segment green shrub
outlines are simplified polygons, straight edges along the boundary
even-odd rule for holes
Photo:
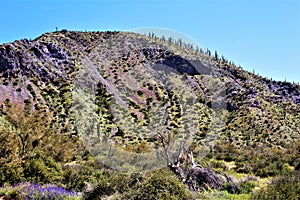
[[[21,164],[22,163],[11,162],[9,163],[0,163],[0,185],[4,185],[6,183],[16,183],[20,182],[24,180],[23,171]]]
[[[24,177],[25,177],[27,181],[31,182],[44,183],[51,183],[60,182],[63,177],[61,176],[63,175],[62,170],[60,165],[55,162],[53,158],[49,157],[38,157],[40,158],[35,158],[26,162],[24,169]]]
[[[282,175],[278,177],[273,179],[271,183],[264,188],[260,189],[252,194],[251,199],[256,200],[258,199],[263,200],[270,200],[268,199],[277,200],[298,200],[300,197],[300,172],[298,171],[292,171],[294,172],[289,172]]]
[[[256,186],[256,184],[252,181],[246,181],[248,182],[244,182],[239,185],[239,186],[241,189],[243,194],[247,194],[251,193]]]
[[[136,180],[134,179],[138,178],[125,173],[109,173],[104,175],[99,179],[98,183],[94,189],[85,195],[85,199],[101,199],[105,196],[109,196],[114,194],[116,193],[120,193],[122,194],[130,190],[131,187],[134,187]]]
[[[4,187],[2,188],[1,186],[0,191],[0,196],[2,200],[2,198],[5,199],[14,199],[19,200],[20,198],[20,200],[24,199],[20,193],[17,189],[18,188],[9,189]]]
[[[149,200],[154,199],[152,200],[161,199],[165,200],[174,199],[180,199],[182,200],[187,199],[191,199],[191,195],[188,191],[186,187],[172,172],[165,170],[160,170],[155,172],[154,172],[149,176],[147,177],[145,181],[138,186],[137,190],[136,190],[131,193],[126,194],[132,197],[130,198],[133,199],[145,199]]]
[[[131,174],[121,173],[111,173],[103,175],[100,179],[96,187],[85,195],[85,199],[102,199],[106,196],[114,196],[123,199],[145,199],[149,200],[154,199],[162,199],[166,200],[171,199],[191,199],[191,196],[186,187],[173,173],[167,170],[159,170],[159,171],[147,173],[148,174],[140,173]]]
[[[94,177],[93,169],[91,167],[87,166],[83,165],[85,166],[71,167],[73,166],[67,167],[65,168],[63,172],[63,178],[62,182],[66,189],[79,191],[83,191],[86,184],[86,182],[87,182],[91,181],[91,177]]]
[[[17,103],[9,103],[8,109],[4,113],[0,120],[0,185],[4,185],[6,183],[13,184],[25,181],[44,183],[57,182],[63,180],[63,172],[61,167],[64,162],[68,162],[74,157],[76,144],[76,140],[73,140],[66,135],[60,134],[58,130],[51,129],[49,117],[45,113],[38,111],[30,111],[30,112]],[[32,105],[29,101],[28,105]]]

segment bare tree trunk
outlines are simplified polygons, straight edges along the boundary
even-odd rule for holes
[[[172,164],[167,165],[170,169],[172,171],[187,185],[190,190],[195,191],[202,191],[209,188],[214,189],[224,189],[228,191],[230,193],[240,193],[241,191],[239,187],[233,182],[231,178],[226,175],[219,174],[208,168],[205,168],[200,165],[196,164],[194,160],[193,153],[191,152],[188,157],[190,158],[191,165],[186,172],[180,167],[180,163],[179,162]]]

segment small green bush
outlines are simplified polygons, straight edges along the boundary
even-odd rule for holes
[[[21,163],[12,162],[8,163],[5,163],[1,162],[0,165],[0,185],[4,185],[6,183],[17,183],[25,180],[23,174],[23,170],[21,164]]]
[[[250,181],[242,183],[238,186],[241,188],[243,194],[247,194],[251,193],[256,186],[256,185],[253,181]]]
[[[114,194],[116,193],[120,193],[122,194],[130,190],[131,187],[134,187],[136,181],[134,180],[137,178],[125,173],[108,173],[99,178],[98,184],[96,186],[93,190],[89,192],[85,195],[85,199],[101,199],[105,196],[109,196]]]
[[[300,172],[298,171],[292,171],[294,172],[289,172],[282,175],[278,177],[273,179],[271,183],[267,186],[253,193],[251,197],[252,200],[258,200],[256,199],[263,200],[271,200],[269,199],[276,200],[298,200],[300,197]]]
[[[87,166],[83,165],[76,168],[71,166],[70,167],[66,167],[63,172],[63,178],[62,182],[66,189],[78,191],[83,191],[85,186],[86,186],[86,182],[92,182],[90,179],[95,176],[92,175],[94,175],[92,167]]]
[[[187,199],[191,199],[191,195],[188,191],[186,187],[172,172],[165,170],[159,170],[161,171],[154,172],[148,177],[146,179],[134,192],[126,194],[130,194],[130,199],[137,199],[135,200],[142,199],[152,200],[160,199],[165,200],[176,199],[180,199],[182,200]]]
[[[44,183],[51,183],[60,182],[63,177],[61,166],[55,162],[53,158],[49,157],[46,157],[42,158],[35,158],[26,162],[24,169],[24,177],[26,177],[26,180],[31,182]]]

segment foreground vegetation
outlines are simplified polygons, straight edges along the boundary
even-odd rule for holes
[[[219,154],[218,159],[208,158],[204,159],[202,164],[209,163],[214,170],[231,174],[237,178],[237,183],[241,189],[240,194],[230,194],[225,190],[221,191],[208,188],[204,191],[189,191],[179,178],[167,168],[151,172],[127,173],[110,169],[104,166],[85,151],[77,139],[56,133],[49,129],[45,118],[41,118],[41,113],[37,112],[26,113],[26,108],[15,109],[16,105],[9,105],[3,117],[11,124],[1,127],[2,138],[1,152],[0,179],[1,183],[0,196],[5,196],[9,198],[30,199],[43,199],[47,198],[66,199],[103,199],[107,198],[124,199],[190,199],[194,198],[211,199],[297,199],[300,187],[299,183],[300,175],[298,170],[294,170],[287,166],[283,167],[274,166],[270,169],[267,164],[259,169],[265,170],[264,178],[280,174],[277,178],[271,179],[270,183],[264,183],[261,179],[245,175],[244,171],[240,172],[233,169],[228,170],[228,164],[234,160],[228,158],[230,152],[234,153],[230,147],[222,148],[224,153],[226,149],[228,153]],[[274,156],[277,155],[277,162],[287,162],[288,160],[281,161],[279,152],[274,152]],[[272,159],[272,154],[271,157],[260,158],[262,163],[268,163],[267,159]],[[255,174],[248,171],[247,174]]]

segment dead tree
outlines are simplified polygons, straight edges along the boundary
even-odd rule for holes
[[[180,167],[179,157],[178,160],[173,164],[169,163],[168,165],[169,169],[175,173],[187,186],[189,190],[196,191],[203,191],[209,188],[214,189],[222,189],[226,190],[230,193],[240,193],[241,191],[237,184],[233,182],[231,178],[225,174],[220,174],[215,172],[211,169],[209,168],[205,168],[200,165],[195,163],[194,159],[193,154],[191,151],[187,156],[190,162],[191,166],[185,171]]]
[[[178,162],[173,163],[175,164],[169,163],[168,164],[169,169],[173,172],[178,176],[180,180],[184,180],[185,178],[185,174],[184,170],[180,167],[180,163]]]

